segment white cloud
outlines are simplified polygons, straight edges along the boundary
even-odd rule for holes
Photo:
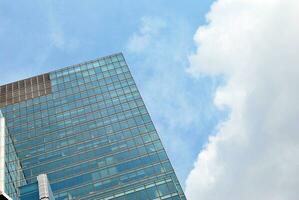
[[[52,46],[58,49],[65,50],[72,50],[76,49],[79,45],[79,40],[73,37],[66,37],[64,32],[62,24],[57,20],[50,14],[49,17],[49,25],[50,31],[49,36],[50,42]]]
[[[77,49],[79,45],[79,40],[73,36],[66,36],[65,31],[65,26],[67,25],[63,19],[63,14],[60,14],[62,13],[56,11],[55,9],[59,8],[59,6],[57,2],[51,1],[52,2],[46,1],[42,2],[41,3],[45,9],[45,13],[47,17],[48,22],[49,34],[48,36],[50,41],[51,47],[53,47],[61,50],[68,51]]]
[[[150,44],[151,43],[153,42],[152,39],[159,34],[162,29],[166,27],[166,21],[160,18],[154,17],[146,16],[141,19],[141,23],[142,25],[140,28],[139,32],[135,33],[130,37],[127,45],[127,49],[131,52],[133,52],[137,53],[146,50]]]
[[[189,24],[180,19],[152,17],[142,17],[140,28],[129,38],[126,48],[127,57],[134,76],[147,106],[152,116],[159,133],[162,138],[168,153],[179,177],[183,182],[192,168],[192,164],[196,158],[196,153],[194,153],[194,146],[197,148],[198,141],[203,137],[198,130],[204,126],[204,123],[210,123],[217,117],[213,116],[215,107],[210,102],[210,95],[216,86],[211,84],[193,84],[205,81],[199,80],[195,81],[187,74],[185,70],[188,65],[188,56],[192,42],[192,32],[189,27]],[[198,98],[195,93],[201,93],[202,97]],[[206,116],[211,114],[210,119]],[[201,110],[200,114],[196,110]],[[188,139],[185,135],[189,135]],[[202,119],[205,115],[205,120]]]
[[[219,125],[219,131],[217,135],[211,136],[207,145],[199,154],[196,162],[186,182],[186,193],[189,199],[220,200],[218,199],[240,200],[293,200],[298,199],[299,171],[299,102],[299,95],[298,91],[299,81],[299,25],[298,21],[299,1],[295,0],[252,0],[248,1],[240,0],[218,0],[213,5],[207,17],[208,25],[200,27],[195,36],[195,40],[198,47],[197,52],[190,57],[191,66],[188,70],[192,75],[197,76],[201,74],[222,74],[228,77],[227,84],[216,91],[215,104],[219,106],[229,106],[231,110],[230,118],[225,122]]]

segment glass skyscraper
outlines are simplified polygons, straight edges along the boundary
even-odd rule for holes
[[[12,140],[21,167],[12,168],[10,173],[25,174],[16,180],[17,191],[21,190],[21,200],[35,200],[29,193],[37,189],[37,177],[42,173],[47,175],[55,200],[80,199],[94,200],[99,199],[131,200],[138,199],[166,199],[170,200],[186,199],[176,176],[149,115],[122,54],[120,53],[75,65],[55,71],[1,86],[0,91],[0,108],[6,120],[7,131]],[[17,162],[12,158],[10,162]]]
[[[19,199],[22,200],[46,200],[55,200],[51,187],[46,174],[42,174],[37,177],[37,182],[31,183],[32,184],[27,184],[19,188]]]
[[[0,109],[0,199],[8,199],[8,197],[15,199],[17,199],[19,195],[18,188],[19,187],[26,184],[26,183],[19,159],[17,155],[15,147],[11,137],[9,136],[7,126],[6,128],[5,119]]]

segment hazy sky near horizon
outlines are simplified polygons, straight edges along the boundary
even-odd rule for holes
[[[32,0],[15,2],[6,0],[1,0],[0,8],[0,84],[3,84],[117,52],[123,52],[134,78],[188,198],[192,200],[204,199],[209,200],[229,199],[234,200],[296,200],[299,181],[299,139],[298,135],[299,125],[298,88],[299,82],[299,57],[297,56],[299,47],[299,26],[298,21],[299,1],[295,0],[184,0],[146,0],[134,1],[130,0],[90,1],[70,0],[46,0],[42,1]]]

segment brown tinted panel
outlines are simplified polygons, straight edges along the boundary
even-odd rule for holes
[[[46,95],[51,93],[52,92],[51,87],[51,83],[49,74],[44,74],[39,76],[38,76],[19,81],[12,83],[6,85],[0,86],[0,107],[4,107],[4,106],[20,102],[25,100],[30,99],[37,97]]]

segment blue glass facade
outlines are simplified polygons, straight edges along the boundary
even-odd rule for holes
[[[55,199],[52,192],[51,187],[48,181],[47,175],[46,174],[42,174],[37,177],[37,182],[25,185],[19,188],[19,194],[20,192],[19,199],[22,200],[55,200]]]
[[[24,179],[24,175],[22,170],[21,165],[16,153],[15,148],[10,136],[8,134],[5,139],[6,139],[6,143],[5,170],[5,191],[11,198],[15,199],[19,196],[18,187],[22,186],[22,185],[26,184],[26,180]]]
[[[1,153],[0,158],[1,167],[0,172],[1,170],[0,177],[1,175],[0,182],[0,190],[1,194],[5,193],[10,197],[14,199],[17,199],[19,195],[19,191],[18,188],[26,183],[22,169],[21,164],[17,155],[15,147],[12,139],[8,133],[8,129],[6,127],[5,119],[2,114],[1,109],[0,111],[0,120],[1,120],[0,124],[1,128],[0,133],[0,138],[1,143],[0,148]],[[3,161],[3,166],[2,164]],[[1,196],[0,199],[2,198]]]
[[[26,182],[34,185],[37,176],[43,173],[47,174],[56,200],[81,199],[186,199],[141,97],[122,54],[117,54],[72,66],[43,75],[36,82],[36,86],[31,79],[29,90],[24,81],[24,90],[21,83],[13,85],[11,99],[7,95],[2,99],[0,108],[7,120],[7,125],[21,163],[25,176],[19,180],[19,184]],[[1,86],[1,94],[9,92],[8,87]]]
[[[21,187],[19,189],[20,197],[19,195],[20,200],[39,200],[39,191],[38,184],[37,182],[33,182],[35,183],[28,184]]]

